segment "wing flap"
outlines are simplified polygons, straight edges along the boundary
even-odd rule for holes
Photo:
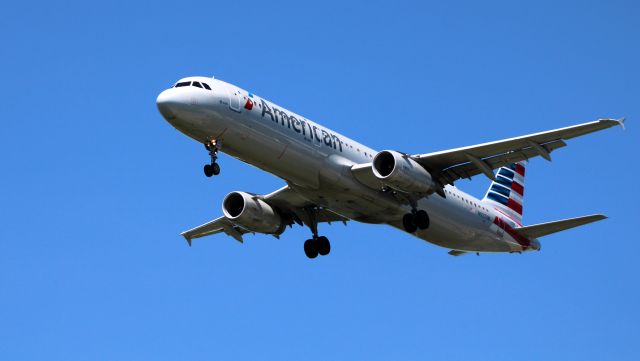
[[[425,154],[413,155],[413,159],[438,176],[439,180],[444,184],[452,183],[456,180],[462,178],[469,178],[482,172],[482,167],[486,166],[496,168],[512,162],[516,162],[538,156],[550,159],[549,153],[554,150],[566,145],[563,140],[569,139],[609,128],[618,125],[624,125],[623,120],[607,119],[599,119],[599,120],[553,130],[491,142]]]
[[[307,215],[303,208],[310,206],[314,206],[312,202],[300,195],[301,194],[288,186],[285,186],[280,189],[263,197],[263,200],[272,206],[277,208],[284,213],[295,214],[296,217],[301,220],[306,220]],[[345,222],[350,220],[326,208],[317,209],[317,221],[320,223],[329,222]]]
[[[539,151],[532,147],[518,150],[483,159],[481,160],[492,169],[500,168],[509,164],[515,163],[532,158],[539,155]],[[467,179],[484,172],[475,164],[470,162],[467,163],[456,165],[443,170],[441,174],[441,181],[444,180],[442,184],[452,184],[456,179],[467,178]],[[541,146],[548,154],[555,150],[566,146],[565,142],[561,140],[557,140],[539,146]]]
[[[515,229],[516,232],[523,236],[530,238],[537,238],[562,231],[605,219],[608,218],[601,214],[594,214],[596,215],[591,215],[556,221],[527,226]]]

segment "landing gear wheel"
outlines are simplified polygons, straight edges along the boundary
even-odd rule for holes
[[[317,257],[318,255],[318,250],[316,246],[316,242],[312,239],[309,239],[304,242],[304,250],[305,254],[308,258],[313,259]]]
[[[330,253],[331,248],[330,243],[327,237],[321,236],[316,239],[316,245],[318,252],[319,255],[324,256]]]
[[[213,175],[217,175],[220,174],[220,167],[217,163],[213,163],[211,166],[212,172]]]
[[[429,227],[430,221],[427,212],[423,210],[420,210],[415,213],[415,223],[418,228],[422,230],[426,229]]]
[[[312,238],[305,241],[304,246],[304,250],[307,257],[311,259],[315,258],[319,255],[325,256],[329,254],[331,250],[331,246],[327,237],[323,236],[318,236],[318,213],[321,208],[317,206],[310,205],[303,208],[307,216],[304,222],[310,229],[312,234]]]
[[[415,222],[415,215],[411,213],[410,213],[403,215],[403,220],[402,220],[404,228],[407,232],[412,233],[416,232],[416,231],[418,227]]]
[[[211,177],[213,174],[214,176],[214,170],[211,164],[205,164],[203,169],[206,177]]]

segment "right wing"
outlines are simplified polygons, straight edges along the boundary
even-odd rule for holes
[[[259,197],[265,202],[278,211],[289,226],[295,222],[300,225],[305,224],[310,224],[309,207],[314,208],[315,216],[318,223],[329,222],[347,222],[349,219],[324,208],[318,208],[289,186],[285,186],[282,188],[269,194]],[[223,216],[184,232],[180,234],[187,240],[190,247],[193,238],[198,238],[219,233],[224,233],[232,237],[238,241],[243,242],[242,236],[247,233],[253,233],[252,231],[243,228],[235,224]]]
[[[591,215],[556,221],[516,228],[515,231],[521,235],[530,238],[536,238],[541,237],[558,232],[580,226],[608,218],[606,216],[599,214],[595,215]]]
[[[223,216],[182,233],[181,234],[187,241],[190,247],[191,246],[193,238],[198,238],[223,232],[237,240],[237,241],[242,243],[243,241],[242,235],[249,232],[249,231],[235,225]]]

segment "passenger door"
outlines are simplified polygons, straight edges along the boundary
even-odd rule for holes
[[[237,112],[241,112],[241,97],[240,90],[230,85],[227,85],[227,92],[229,105],[230,109]]]

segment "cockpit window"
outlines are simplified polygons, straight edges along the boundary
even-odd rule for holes
[[[180,82],[176,83],[173,87],[175,88],[180,87],[185,87],[190,86],[207,89],[207,90],[211,91],[213,89],[208,84],[204,82],[194,81],[183,81],[185,82]]]

